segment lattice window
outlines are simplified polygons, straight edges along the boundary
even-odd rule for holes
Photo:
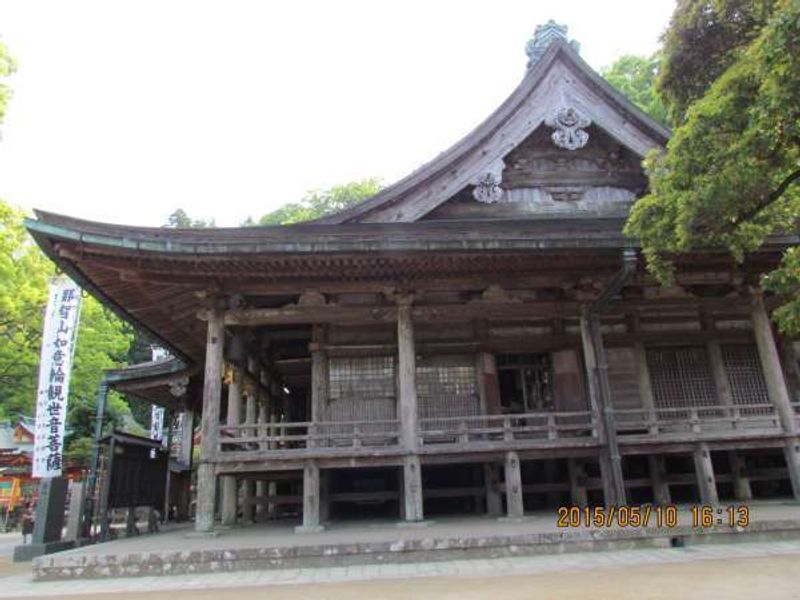
[[[337,421],[388,420],[395,419],[395,364],[393,356],[375,356],[371,357],[333,357],[329,359],[329,394],[326,420]]]
[[[721,347],[724,365],[730,385],[734,404],[739,405],[768,404],[770,403],[758,353],[757,348],[754,344],[726,344]]]
[[[480,414],[479,398],[476,381],[475,365],[456,366],[452,365],[438,365],[422,366],[418,365],[416,371],[416,387],[418,399],[419,418],[454,417],[476,415]]]
[[[656,407],[663,408],[701,407],[718,405],[708,355],[704,346],[697,347],[675,347],[647,349],[646,355]],[[678,412],[674,416],[683,416]]]

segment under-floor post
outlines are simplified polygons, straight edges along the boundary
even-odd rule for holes
[[[330,517],[330,471],[321,473],[320,478],[320,519],[323,524],[328,521]]]
[[[649,454],[648,459],[649,468],[653,491],[653,495],[655,503],[661,505],[667,505],[671,504],[671,495],[667,478],[666,470],[663,457]]]
[[[568,474],[570,487],[571,501],[574,506],[588,506],[588,499],[585,484],[585,473],[583,463],[580,459],[568,458],[567,460]]]
[[[267,502],[267,519],[275,519],[278,513],[276,504],[272,502]],[[274,480],[267,483],[267,493],[268,497],[272,498],[277,495],[277,484]]]
[[[513,451],[506,452],[505,467],[505,483],[507,514],[508,518],[521,518],[524,514],[523,493],[522,486],[520,462],[517,452]]]
[[[221,502],[221,524],[227,526],[236,524],[237,508],[238,484],[236,476],[226,475],[220,476],[222,497]]]
[[[502,515],[502,501],[500,487],[499,470],[497,465],[490,463],[484,463],[483,467],[485,490],[486,488],[486,502],[487,514],[491,516],[498,516]]]
[[[705,505],[717,505],[719,502],[716,483],[710,451],[706,444],[701,444],[693,451],[693,456],[697,480],[700,493],[701,502]]]
[[[263,499],[267,492],[266,482],[262,480],[257,480],[255,486],[255,496],[259,499],[256,505],[255,512],[255,521],[263,521],[266,510],[266,506]]]
[[[320,524],[320,473],[318,465],[312,460],[308,460],[305,464],[303,472],[303,521],[302,526],[294,528],[296,533],[309,533],[321,531],[323,528]]]
[[[735,498],[740,501],[747,501],[752,500],[752,490],[749,479],[746,474],[746,465],[743,457],[738,451],[731,451],[728,453],[730,468],[731,472]]]
[[[795,500],[800,501],[800,438],[792,438],[787,440],[784,446],[784,456]]]
[[[222,491],[222,499],[221,520],[223,525],[228,526],[236,524],[237,515],[238,483],[235,476],[226,475],[221,477]],[[240,373],[234,368],[230,374],[230,381],[228,385],[227,410],[226,424],[230,426],[235,426],[240,424],[241,398]]]
[[[403,516],[405,521],[412,522],[416,522],[423,521],[424,517],[420,459],[418,455],[408,455],[404,457],[403,474],[403,499],[404,509]]]
[[[250,523],[255,522],[255,508],[256,506],[254,502],[256,486],[256,482],[251,479],[245,479],[244,484],[243,522]]]

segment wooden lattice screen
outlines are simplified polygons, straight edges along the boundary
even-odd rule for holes
[[[390,420],[396,418],[395,399],[395,358],[390,356],[354,357],[333,357],[329,359],[329,394],[326,421],[353,421]]]
[[[754,344],[726,344],[721,347],[723,359],[731,389],[734,405],[748,405],[759,404],[769,405],[770,403],[757,349]],[[750,408],[748,412],[759,412],[759,408]]]
[[[717,405],[717,399],[707,351],[704,346],[651,348],[646,351],[648,368],[656,407],[662,408],[703,407]],[[674,416],[686,416],[676,412]]]
[[[416,387],[418,399],[418,413],[420,418],[460,417],[480,414],[480,405],[476,379],[475,359],[469,356],[443,357],[439,360],[418,364],[416,371]]]

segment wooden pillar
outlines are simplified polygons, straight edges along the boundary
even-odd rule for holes
[[[406,522],[421,522],[424,518],[422,486],[420,461],[418,454],[404,456],[403,473],[403,517]]]
[[[697,481],[700,493],[701,501],[704,505],[718,505],[719,501],[713,465],[709,448],[706,444],[701,444],[693,451],[693,456]]]
[[[216,491],[216,480],[215,465],[217,451],[220,401],[221,397],[224,339],[223,314],[221,308],[215,307],[209,311],[207,327],[207,338],[204,379],[202,421],[201,420],[202,438],[197,485],[197,509],[195,528],[197,532],[207,532],[213,529]]]
[[[326,332],[325,325],[315,324],[312,330],[312,342],[310,345],[310,350],[312,362],[312,384],[311,421],[316,422],[324,421],[328,395],[328,362],[325,350]]]
[[[769,318],[763,302],[763,294],[759,291],[753,291],[752,316],[753,330],[764,375],[769,398],[781,420],[785,433],[792,435],[797,435],[797,427],[794,413],[789,396]]]
[[[400,423],[402,444],[407,451],[413,453],[418,450],[418,414],[416,384],[416,358],[413,325],[411,315],[411,308],[412,298],[408,296],[402,296],[397,299],[398,307],[397,336],[398,340],[398,414]]]
[[[320,473],[319,468],[316,462],[308,459],[305,463],[303,473],[303,519],[302,526],[294,528],[296,533],[312,533],[324,530],[320,523]]]
[[[502,513],[502,502],[498,469],[497,465],[490,463],[484,463],[483,467],[484,479],[484,483],[486,491],[486,502],[487,514],[491,516],[500,516]]]
[[[258,406],[257,423],[262,426],[258,428],[259,437],[263,438],[267,433],[266,425],[267,421],[266,413],[266,399],[263,393],[259,391],[258,398]],[[255,496],[261,499],[266,495],[267,491],[266,482],[262,479],[258,479],[255,484]],[[263,521],[266,513],[266,504],[260,500],[255,506],[255,521]],[[258,446],[260,450],[266,450],[266,443],[260,442]]]
[[[735,498],[740,501],[747,501],[752,500],[752,490],[749,479],[746,474],[746,465],[743,457],[738,451],[730,451],[728,454],[730,468]]]
[[[567,458],[568,475],[570,487],[571,501],[574,506],[588,506],[588,498],[585,483],[585,472],[582,460],[574,458]]]
[[[244,491],[243,516],[243,521],[247,523],[252,523],[255,519],[255,508],[254,499],[256,495],[256,484],[255,480],[248,477],[243,482]],[[254,426],[257,422],[258,387],[254,382],[246,387],[245,420],[245,424]],[[253,375],[257,372],[255,359],[249,358],[248,357],[248,372]],[[258,431],[257,429],[246,429],[246,435],[255,437]]]
[[[598,438],[603,445],[599,456],[604,493],[604,501],[606,505],[622,505],[626,503],[626,495],[613,411],[605,350],[603,345],[598,316],[589,314],[588,309],[584,309],[581,318],[581,334],[590,400],[593,411],[597,416]]]
[[[671,497],[664,460],[662,456],[654,455],[648,455],[648,462],[653,491],[654,503],[661,505],[666,505],[671,504]]]
[[[796,416],[792,406],[774,338],[769,317],[764,306],[763,295],[760,290],[753,290],[752,314],[753,328],[759,356],[766,383],[769,398],[775,408],[787,437],[784,447],[784,456],[795,499],[800,500],[800,440],[796,420]]]
[[[238,487],[236,476],[226,475],[222,477],[222,505],[221,516],[222,524],[227,526],[235,524],[237,515],[237,509]],[[240,414],[241,410],[241,389],[240,374],[236,368],[232,366],[232,371],[230,374],[230,382],[228,385],[228,399],[226,424],[230,426],[239,425],[241,422]]]
[[[522,486],[520,460],[516,451],[507,451],[505,461],[505,485],[507,514],[508,518],[522,518],[524,514],[523,493]]]

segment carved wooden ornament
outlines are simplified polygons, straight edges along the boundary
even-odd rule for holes
[[[585,146],[589,139],[589,134],[582,129],[591,125],[591,120],[573,107],[562,107],[555,112],[553,116],[549,118],[545,121],[546,125],[555,129],[551,136],[552,141],[557,146],[569,150],[576,150]]]

